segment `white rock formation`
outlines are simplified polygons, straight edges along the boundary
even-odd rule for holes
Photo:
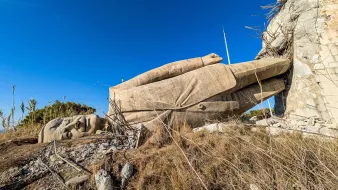
[[[289,75],[290,90],[284,92],[275,98],[281,102],[284,98],[284,103],[279,103],[276,111],[285,110],[285,114],[288,118],[299,119],[305,117],[318,117],[334,123],[338,123],[338,24],[338,0],[288,0],[286,1],[278,1],[283,5],[280,12],[273,18],[264,34],[263,48],[257,57],[271,57],[274,52],[280,55],[285,55],[288,48],[292,48],[291,53],[293,60],[293,69]]]

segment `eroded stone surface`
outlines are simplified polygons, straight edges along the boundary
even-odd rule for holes
[[[289,76],[290,89],[281,93],[278,97],[276,106],[277,115],[282,115],[281,110],[285,111],[287,118],[301,119],[303,117],[318,117],[338,123],[338,110],[337,106],[338,100],[338,18],[338,1],[334,0],[287,0],[287,1],[277,1],[282,3],[281,11],[273,18],[264,34],[263,48],[258,55],[259,58],[266,57],[284,56],[287,52],[280,51],[291,47],[293,49],[291,55],[293,59],[293,69]],[[272,54],[271,48],[280,55]],[[283,99],[283,96],[288,98]],[[289,44],[284,42],[290,42]]]

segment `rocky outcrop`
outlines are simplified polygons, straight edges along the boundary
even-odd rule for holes
[[[277,113],[284,112],[287,118],[300,119],[304,117],[317,117],[333,123],[338,123],[338,107],[336,106],[338,102],[338,34],[338,1],[334,0],[288,0],[279,2],[280,11],[271,21],[266,31],[263,36],[263,47],[257,58],[268,57],[281,57],[290,56],[293,60],[293,67],[288,76],[289,88],[276,97],[276,109]]]

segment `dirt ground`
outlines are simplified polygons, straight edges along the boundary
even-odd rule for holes
[[[18,139],[5,142],[0,144],[0,172],[2,172],[6,170],[11,167],[20,166],[25,164],[30,161],[34,159],[38,156],[38,152],[48,145],[49,144],[37,144],[37,139],[31,138],[27,138],[25,139]]]

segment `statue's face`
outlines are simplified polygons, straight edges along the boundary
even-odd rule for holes
[[[97,116],[93,114],[94,115],[88,115],[84,116],[82,115],[78,116],[52,120],[51,122],[47,123],[47,124],[44,129],[43,142],[51,142],[52,140],[73,139],[82,137],[89,134],[95,133],[96,129],[98,129],[99,126],[98,122],[100,118]]]
[[[76,130],[80,132],[84,132],[89,131],[87,130],[91,127],[86,127],[86,123],[89,123],[85,121],[87,120],[85,118],[80,120],[76,123],[75,128]]]
[[[70,124],[66,125],[64,129],[63,128],[63,133],[62,138],[65,139],[70,139],[83,137],[85,132],[88,132],[86,131],[90,130],[90,126],[87,127],[86,124],[87,123],[86,120],[85,116],[80,116],[76,118]]]

